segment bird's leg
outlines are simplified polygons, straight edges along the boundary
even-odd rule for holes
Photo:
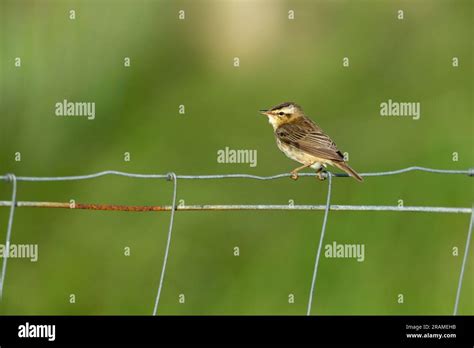
[[[297,168],[290,172],[291,174],[291,179],[296,180],[298,179],[298,171],[299,171],[306,168],[311,166],[314,163],[309,163]]]
[[[316,176],[319,180],[324,181],[327,177],[327,173],[325,168],[322,164],[321,167],[316,170]]]

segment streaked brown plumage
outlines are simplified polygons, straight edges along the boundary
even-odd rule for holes
[[[261,113],[267,116],[274,129],[274,132],[279,149],[290,158],[304,165],[297,168],[291,172],[293,180],[298,178],[298,171],[308,167],[315,169],[320,179],[323,178],[320,172],[328,164],[335,166],[342,170],[359,181],[363,181],[362,177],[356,172],[345,162],[343,154],[339,151],[335,143],[310,119],[306,117],[301,107],[294,103],[288,102],[276,106],[268,110],[261,110]]]

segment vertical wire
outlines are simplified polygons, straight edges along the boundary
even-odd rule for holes
[[[155,317],[157,314],[160,297],[163,285],[163,282],[165,274],[168,257],[171,239],[173,227],[174,220],[174,216],[176,209],[177,182],[177,177],[175,173],[169,173],[168,176],[169,180],[173,180],[174,188],[173,186],[173,191],[172,206],[169,226],[168,233],[167,241],[160,279],[156,298],[153,313]]]
[[[7,262],[9,255],[11,235],[15,209],[17,200],[17,182],[15,174],[8,174],[7,177],[12,183],[12,192],[11,205],[9,214],[9,218],[7,228],[7,233],[5,247],[7,253],[4,257],[2,267],[2,272],[0,278],[0,299],[2,299],[3,293],[4,282],[6,273]]]
[[[464,271],[466,266],[468,254],[469,252],[469,248],[472,232],[474,216],[474,207],[473,205],[469,227],[466,243],[464,253],[459,279],[455,303],[453,315],[457,315],[462,285],[463,281]]]
[[[311,286],[307,310],[307,315],[309,316],[311,312],[311,308],[314,290],[317,277],[317,274],[320,256],[323,242],[326,228],[327,221],[330,205],[331,192],[332,174],[328,171],[328,186],[326,206],[324,216],[319,244],[316,257]]]

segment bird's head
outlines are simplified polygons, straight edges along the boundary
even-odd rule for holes
[[[298,105],[292,102],[286,102],[273,107],[271,109],[265,110],[260,110],[260,113],[267,116],[270,123],[273,127],[275,129],[282,125],[286,123],[292,122],[304,115],[302,108]]]

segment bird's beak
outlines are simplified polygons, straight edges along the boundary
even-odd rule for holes
[[[260,113],[264,115],[268,116],[268,111],[270,110],[259,110]]]

